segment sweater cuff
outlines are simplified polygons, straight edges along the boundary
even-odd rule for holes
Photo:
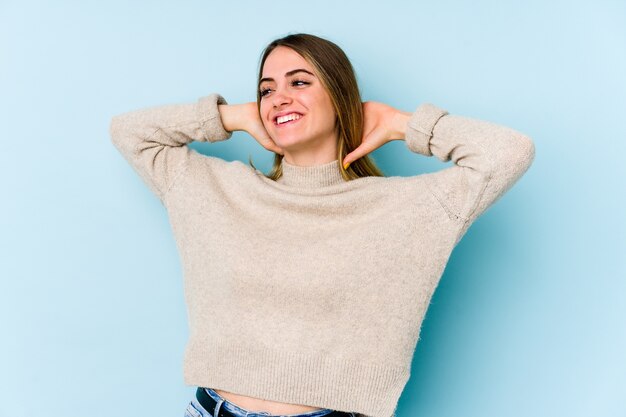
[[[448,112],[430,103],[424,103],[417,107],[417,108],[408,121],[405,136],[405,141],[408,148],[413,152],[419,153],[428,156],[432,156],[430,149],[430,140],[433,134],[434,126],[441,117],[448,114]]]
[[[204,138],[208,142],[213,142],[222,141],[228,139],[232,136],[232,132],[225,130],[220,115],[218,105],[224,104],[228,104],[224,97],[217,93],[214,93],[200,98],[197,103],[198,117]]]

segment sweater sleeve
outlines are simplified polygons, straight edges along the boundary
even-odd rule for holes
[[[113,144],[160,200],[164,203],[166,195],[178,177],[184,170],[191,158],[201,158],[205,157],[186,145],[194,141],[215,142],[230,138],[233,133],[225,130],[219,112],[218,105],[228,103],[221,95],[214,93],[199,99],[196,103],[175,104],[145,108],[113,116],[110,125],[110,135]]]
[[[451,219],[460,223],[455,246],[476,218],[495,202],[528,170],[535,156],[534,142],[527,136],[510,128],[489,122],[451,114],[428,102],[419,106],[409,119],[405,137],[407,147],[412,151],[427,156],[435,156],[443,162],[452,160],[455,165],[433,173],[426,174],[427,183],[432,193],[448,214]]]

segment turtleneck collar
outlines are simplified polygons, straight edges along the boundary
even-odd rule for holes
[[[282,175],[276,182],[300,188],[316,188],[333,185],[345,182],[341,174],[338,159],[327,163],[309,166],[299,166],[290,164],[283,158],[281,162],[282,170]]]

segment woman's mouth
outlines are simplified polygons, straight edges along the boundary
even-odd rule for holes
[[[304,116],[297,113],[291,113],[286,115],[277,117],[274,123],[276,127],[280,127],[290,125],[295,123]]]

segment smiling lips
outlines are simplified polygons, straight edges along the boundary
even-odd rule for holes
[[[289,114],[282,116],[277,117],[275,121],[275,125],[280,126],[293,123],[293,122],[298,120],[303,116],[297,113],[289,113]]]

